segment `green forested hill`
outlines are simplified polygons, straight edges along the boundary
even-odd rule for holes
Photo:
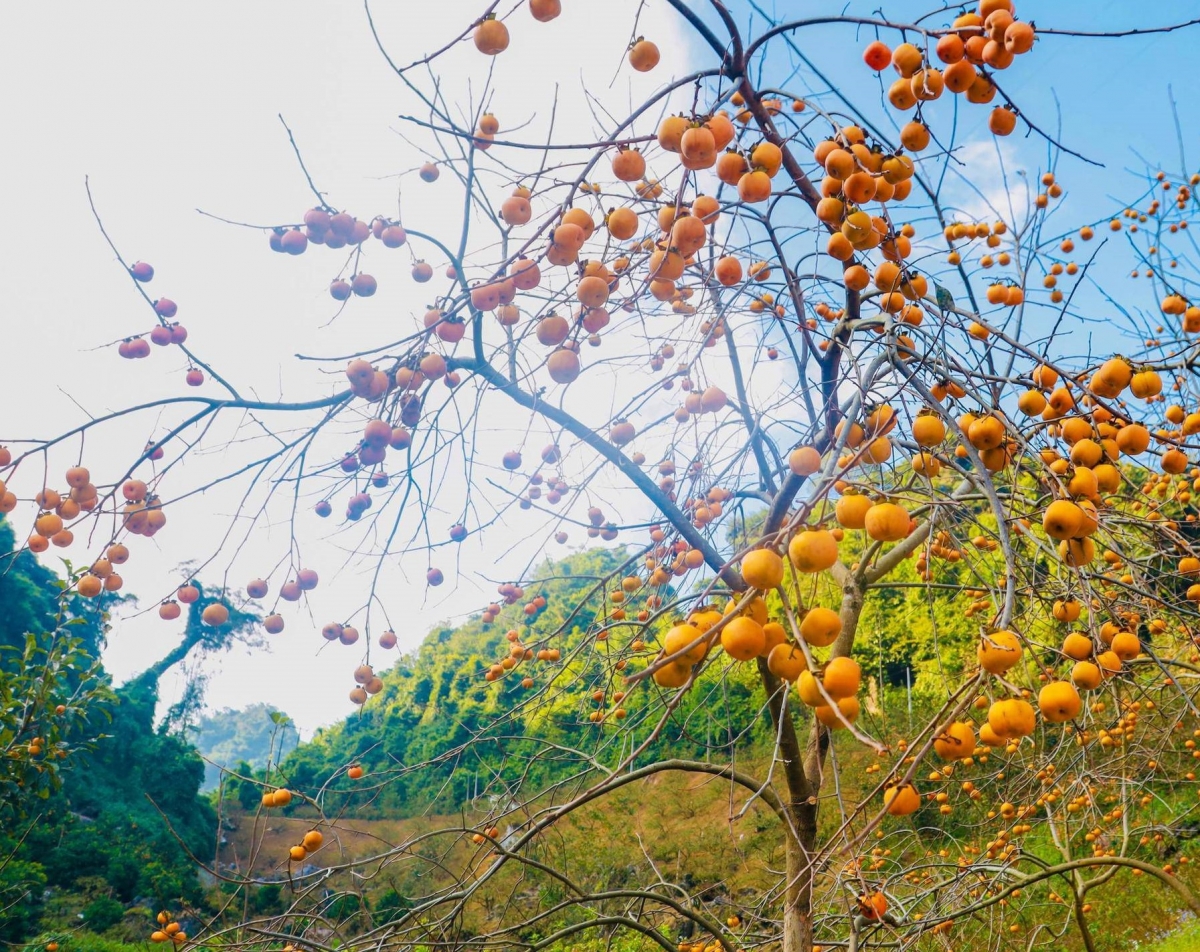
[[[436,628],[417,649],[384,674],[385,691],[343,722],[319,732],[284,761],[281,773],[288,783],[306,790],[321,785],[330,775],[356,762],[372,774],[388,773],[388,781],[366,810],[404,817],[430,806],[436,798],[438,811],[452,810],[478,795],[503,795],[520,778],[534,782],[577,773],[593,755],[601,764],[614,765],[630,743],[590,721],[590,713],[612,706],[613,692],[629,690],[614,662],[635,637],[645,637],[638,626],[617,625],[602,642],[589,627],[606,606],[607,588],[599,583],[627,560],[626,550],[595,548],[541,566],[534,582],[525,585],[525,600],[544,595],[548,604],[529,625],[521,603],[505,608],[490,626],[477,617],[455,628]],[[729,724],[752,725],[747,737],[766,730],[766,720],[754,717],[762,698],[754,699],[752,680],[734,674],[719,692],[692,692],[652,751],[669,749],[681,756],[703,756],[708,745],[724,746],[732,740]],[[561,661],[525,663],[519,672],[493,684],[484,678],[490,666],[510,653],[506,632],[517,629],[522,643],[535,649],[561,626],[565,630],[546,643],[561,651]],[[641,740],[650,729],[638,720],[645,708],[631,698],[626,726]],[[521,686],[526,672],[544,692]],[[594,700],[595,691],[604,691],[604,703]]]
[[[375,790],[368,806],[358,796],[344,805],[365,815],[407,816],[436,804],[439,812],[455,809],[478,795],[501,795],[521,778],[536,787],[541,781],[575,774],[590,756],[609,767],[632,745],[590,721],[591,712],[612,708],[613,692],[629,690],[627,730],[635,740],[644,738],[660,709],[646,698],[658,696],[653,686],[630,689],[623,678],[657,651],[654,633],[629,624],[612,626],[607,641],[597,641],[593,621],[605,612],[608,589],[598,581],[618,570],[628,557],[626,550],[596,548],[543,564],[524,596],[545,595],[548,604],[530,625],[520,603],[506,608],[490,626],[477,616],[457,627],[441,627],[429,633],[416,651],[403,657],[384,675],[385,691],[343,722],[320,731],[282,762],[281,781],[311,790],[355,762],[387,783]],[[959,670],[970,656],[978,623],[962,616],[965,603],[951,592],[966,581],[957,566],[946,562],[937,567],[945,593],[920,586],[911,560],[900,566],[864,609],[857,652],[866,676],[877,682],[866,720],[906,703],[910,684],[915,702],[939,693],[949,670]],[[736,665],[721,678],[718,670],[704,675],[644,756],[704,757],[707,751],[737,743],[745,746],[770,737],[761,689],[746,666]],[[508,654],[510,628],[530,647],[552,646],[561,650],[561,662],[528,664],[494,684],[484,678],[491,665]],[[613,664],[635,638],[644,638],[650,650],[621,672]],[[837,607],[841,595],[831,585],[806,594],[814,603]],[[343,779],[331,788],[335,795],[355,788]],[[533,688],[522,687],[521,678],[526,673],[534,679]],[[595,691],[604,691],[604,703],[594,700]]]
[[[610,593],[641,557],[623,549],[593,548],[541,565],[519,599],[488,625],[477,615],[461,625],[439,627],[383,673],[384,690],[361,710],[294,749],[285,735],[283,764],[261,779],[313,794],[325,789],[325,812],[389,818],[453,812],[479,798],[504,799],[518,788],[545,789],[547,781],[594,782],[596,771],[613,767],[667,717],[639,761],[665,756],[701,759],[734,745],[747,752],[767,750],[772,739],[761,690],[750,666],[715,664],[668,717],[653,684],[631,687],[624,679],[657,652],[656,627],[612,622]],[[243,759],[260,772],[268,766],[267,747],[281,729],[263,705],[201,717],[196,735],[169,726],[195,718],[180,715],[156,726],[157,679],[170,663],[213,635],[189,623],[179,647],[114,694],[103,744],[64,776],[64,790],[50,798],[8,868],[9,889],[25,883],[33,897],[49,886],[48,902],[32,902],[26,921],[5,933],[12,938],[83,913],[100,930],[141,900],[149,905],[205,904],[189,853],[203,860],[211,856],[216,837],[215,811],[199,793],[205,769],[192,739],[210,756],[236,768]],[[915,694],[936,693],[943,669],[962,665],[977,624],[962,617],[962,602],[946,591],[917,586],[914,568],[907,562],[893,574],[898,587],[879,593],[865,610],[857,654],[877,687],[862,721],[870,731],[873,718],[899,712],[910,671]],[[11,604],[24,606],[17,629],[44,625],[53,573],[22,560],[21,569],[0,578]],[[509,630],[533,651],[553,647],[559,658],[527,661],[498,681],[486,680],[487,670],[510,653]],[[234,784],[226,793],[256,810],[259,787]],[[806,591],[806,601],[836,606],[836,591]],[[938,565],[943,583],[961,583],[954,565]],[[367,776],[356,783],[344,775],[351,764],[362,764]],[[389,656],[374,646],[370,661],[382,671]],[[540,595],[546,606],[529,617],[524,605]],[[630,597],[630,616],[644,603],[645,591]],[[618,707],[629,714],[617,731],[612,720]],[[0,846],[6,856],[19,838],[10,834]],[[98,651],[104,632],[98,627],[92,638]],[[637,639],[646,641],[645,651],[630,651]]]
[[[96,750],[65,773],[62,791],[47,800],[17,851],[51,890],[51,906],[88,909],[96,900],[107,899],[124,905],[139,899],[157,905],[200,898],[200,884],[187,852],[205,859],[212,853],[216,827],[215,811],[198,793],[204,766],[194,749],[178,736],[154,727],[157,692],[143,684],[118,690],[108,712],[112,720]]]
[[[323,812],[363,826],[368,842],[400,820],[420,829],[422,813],[484,815],[518,790],[555,789],[564,797],[618,762],[665,716],[661,694],[650,684],[631,688],[624,678],[656,653],[658,628],[610,622],[601,639],[597,619],[612,618],[610,594],[641,557],[623,549],[595,548],[542,564],[520,598],[489,625],[480,617],[429,632],[419,647],[384,670],[386,654],[373,646],[370,660],[383,674],[385,689],[360,711],[289,752],[276,770],[267,765],[267,746],[282,730],[265,705],[215,713],[198,721],[202,749],[227,762],[255,759],[260,781],[324,797]],[[190,734],[156,723],[157,680],[165,664],[199,638],[189,624],[178,648],[114,694],[103,744],[64,776],[63,790],[49,798],[33,824],[0,835],[0,858],[15,853],[0,873],[0,891],[27,890],[21,916],[0,925],[0,939],[14,940],[83,926],[111,938],[141,942],[155,907],[214,912],[223,900],[220,888],[203,888],[191,857],[211,859],[217,835],[215,810],[199,793],[204,769]],[[901,564],[865,607],[855,652],[869,680],[861,727],[881,737],[904,731],[909,687],[917,713],[944,697],[944,675],[970,662],[978,626],[987,618],[964,615],[974,597],[959,590],[976,579],[953,561],[934,562],[934,589],[918,583],[915,559]],[[769,760],[772,736],[752,667],[718,660],[672,713],[638,762],[663,756],[728,761],[731,745],[746,765]],[[664,858],[674,849],[730,850],[684,833],[685,820],[631,788],[616,814],[583,813],[563,849],[592,857],[584,842],[609,843],[628,822],[657,836]],[[248,854],[258,835],[269,839],[267,871],[274,870],[291,834],[313,814],[301,800],[260,827],[249,815],[259,811],[260,786],[235,782],[226,787],[230,835],[244,851],[227,850],[224,859]],[[55,577],[35,564],[0,578],[5,591],[22,593],[22,627],[44,625],[38,595]],[[527,662],[496,682],[484,676],[510,649],[510,629],[531,649],[556,648],[559,659]],[[403,883],[368,890],[367,902],[377,914],[404,891]],[[805,603],[836,606],[839,593],[827,582],[804,590]],[[255,908],[274,909],[281,887],[271,884],[253,893]],[[745,856],[722,851],[712,861],[740,869]],[[609,853],[597,851],[597,881],[605,881]],[[689,791],[669,784],[657,794],[687,800]],[[367,776],[355,782],[344,775],[351,764],[362,764]],[[540,595],[546,607],[528,617],[523,606]],[[611,715],[620,706],[629,714],[617,731]],[[630,615],[644,603],[645,591],[630,597]],[[846,756],[865,764],[871,759],[852,747]],[[846,557],[854,558],[856,539],[845,542]],[[630,651],[637,638],[647,642],[642,652]],[[738,849],[766,849],[747,839]],[[611,716],[603,724],[592,720],[597,711]]]

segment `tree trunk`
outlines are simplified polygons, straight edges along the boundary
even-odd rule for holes
[[[186,658],[191,651],[201,641],[201,633],[198,629],[193,632],[189,624],[189,629],[180,643],[162,658],[129,680],[128,684],[135,684],[140,687],[147,688],[157,691],[157,686],[162,675],[172,667]]]
[[[1073,913],[1082,940],[1087,952],[1096,952],[1096,947],[1083,910],[1084,900],[1078,885],[1078,881],[1081,877],[1076,874],[1076,881],[1073,885],[1074,894]]]
[[[795,838],[790,831],[786,831],[786,872],[787,880],[783,916],[783,952],[812,952],[814,942],[812,912],[812,890],[814,877],[810,859],[815,851],[817,828],[817,805],[803,802],[790,804],[789,813],[800,839]]]

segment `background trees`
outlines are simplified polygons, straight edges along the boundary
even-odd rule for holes
[[[127,905],[138,899],[160,905],[203,899],[194,860],[211,857],[217,833],[215,811],[198,796],[204,765],[171,718],[157,718],[159,676],[201,647],[211,652],[226,649],[260,622],[258,616],[240,611],[224,629],[201,625],[199,607],[185,625],[180,643],[133,679],[114,690],[100,659],[114,605],[130,599],[115,593],[89,600],[73,593],[67,583],[22,550],[14,551],[11,525],[0,521],[0,604],[4,604],[0,672],[0,725],[3,831],[0,835],[0,935],[13,942],[29,937],[41,917],[72,922],[81,913],[86,927],[99,932],[122,920]]]
[[[6,824],[28,819],[29,812],[58,787],[64,762],[88,749],[99,731],[102,716],[96,707],[109,697],[97,664],[107,629],[109,599],[95,603],[72,595],[66,584],[36,561],[28,551],[15,551],[11,526],[0,519],[0,552],[4,553],[0,578],[0,676],[0,703],[5,715],[0,727],[0,805]]]
[[[907,943],[959,928],[993,935],[1017,898],[1053,878],[1065,924],[1090,945],[1084,899],[1093,884],[1123,868],[1154,876],[1195,904],[1172,870],[1134,854],[1188,810],[1196,558],[1192,549],[1191,369],[1200,310],[1190,303],[1186,251],[1195,180],[1186,167],[1150,175],[1146,192],[1112,221],[1062,224],[1068,148],[1006,91],[1074,28],[1033,27],[1003,2],[903,19],[833,14],[776,23],[756,8],[665,3],[702,51],[696,70],[667,72],[662,50],[635,27],[625,66],[656,84],[624,110],[591,98],[587,135],[559,136],[551,94],[524,128],[493,105],[488,78],[521,32],[556,29],[557,4],[534,2],[461,22],[432,53],[418,55],[368,24],[403,93],[407,155],[397,210],[343,210],[286,130],[314,204],[261,231],[265,254],[327,256],[331,320],[348,325],[363,302],[406,280],[429,285],[426,307],[357,326],[342,349],[302,358],[325,373],[321,383],[270,400],[211,361],[146,262],[133,259],[105,232],[146,318],[111,349],[132,361],[176,355],[189,391],[93,417],[57,437],[16,443],[3,475],[40,551],[91,534],[89,569],[75,584],[82,598],[121,587],[116,567],[143,557],[145,537],[175,532],[174,512],[232,493],[235,513],[206,559],[265,605],[265,632],[323,639],[363,717],[274,771],[263,808],[288,807],[331,842],[345,780],[366,780],[379,804],[487,801],[486,814],[347,858],[335,904],[308,855],[331,847],[301,835],[279,860],[295,888],[275,924],[310,942],[336,929],[390,942],[541,945],[614,929],[669,946],[664,923],[682,919],[702,947],[865,941],[884,931]],[[728,786],[731,822],[762,814],[776,832],[775,879],[732,917],[680,871],[634,868],[627,883],[575,880],[549,845],[558,824],[630,787],[673,773]],[[413,594],[396,594],[397,561],[431,589],[464,584],[461,553],[480,544],[495,602],[478,602],[477,649],[380,678]],[[1019,129],[1046,140],[1048,167],[1018,180],[979,162],[958,130],[971,109],[1001,138]],[[246,600],[230,586],[161,592],[164,619],[188,612],[195,642],[250,621]],[[802,37],[836,23],[848,70],[878,72],[880,101],[857,105],[805,57]],[[383,926],[367,926],[348,894],[402,861],[428,889]],[[324,618],[311,524],[320,518],[356,580],[354,603]],[[566,578],[504,560],[516,534],[560,545],[586,538],[625,544],[558,563]],[[1096,232],[1129,235],[1146,299],[1111,287]],[[88,468],[87,447],[104,438],[126,447],[111,473]],[[415,221],[406,197],[425,186],[443,189],[437,212]],[[532,904],[513,900],[525,875],[558,883]],[[229,941],[257,942],[261,923],[216,926]],[[978,193],[966,209],[950,195],[953,175]],[[769,755],[748,769],[738,751],[758,739]],[[904,684],[907,711],[890,717],[887,690]],[[374,746],[390,719],[400,747]],[[486,84],[458,95],[459,69]]]

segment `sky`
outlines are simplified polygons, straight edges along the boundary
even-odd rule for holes
[[[152,261],[157,273],[147,292],[173,298],[197,352],[264,401],[329,394],[341,365],[296,361],[294,354],[339,356],[395,335],[397,326],[424,311],[429,292],[407,279],[408,250],[377,264],[380,292],[336,318],[326,288],[337,265],[325,250],[294,259],[269,253],[262,233],[199,215],[197,209],[243,223],[295,222],[313,200],[278,116],[286,118],[311,174],[332,203],[367,219],[403,208],[405,221],[452,241],[458,197],[449,181],[426,187],[411,173],[424,160],[397,116],[415,107],[375,47],[360,3],[278,3],[6,5],[0,15],[0,104],[7,227],[0,231],[0,272],[7,295],[0,309],[0,442],[50,437],[96,414],[186,391],[180,354],[157,352],[137,363],[119,359],[110,343],[149,326],[147,311],[97,229],[84,188],[85,175],[105,227],[125,259]],[[1063,155],[1057,165],[1073,221],[1106,218],[1147,162],[1180,165],[1168,89],[1173,85],[1184,142],[1194,142],[1200,119],[1188,68],[1199,33],[1195,29],[1119,40],[1049,37],[1005,79],[1005,90],[1069,148],[1107,163],[1099,169]],[[535,24],[522,9],[510,18],[513,46],[494,62],[492,110],[530,136],[546,126],[554,94],[560,142],[597,133],[583,88],[612,113],[644,99],[659,80],[712,62],[666,4],[648,0],[637,29],[662,47],[663,63],[647,78],[620,66],[638,2],[617,0],[598,7],[564,0],[564,15],[552,24]],[[328,526],[301,519],[296,534],[302,561],[320,572],[323,583],[266,650],[236,651],[206,660],[209,706],[216,708],[266,701],[289,712],[305,735],[350,713],[348,673],[358,661],[320,650],[319,625],[356,610],[371,566],[357,565]],[[138,544],[124,574],[141,610],[122,613],[104,659],[119,682],[155,661],[180,634],[152,610],[183,578],[179,564],[223,551],[199,576],[236,586],[273,570],[291,542],[288,521],[274,516],[246,533],[233,487],[224,485],[171,509],[167,530]],[[462,619],[543,550],[544,528],[511,520],[500,556],[493,542],[465,544],[442,589],[425,591],[426,557],[390,560],[383,581],[402,649],[412,649],[434,624]],[[409,62],[450,40],[484,8],[480,0],[444,0],[437,4],[375,4],[379,35],[396,62]],[[1196,12],[1193,2],[1163,2],[1145,10],[1124,0],[1101,2],[1019,3],[1018,16],[1063,29],[1118,30],[1183,21]],[[796,42],[851,99],[877,105],[877,85],[858,57],[869,36],[839,25],[804,31]],[[979,110],[959,128],[959,136],[987,195],[1002,191],[999,164],[1037,174],[1049,160],[1044,141],[1014,135],[997,153]],[[164,421],[144,417],[91,438],[83,455],[95,471],[110,472],[135,456]],[[487,86],[487,65],[467,43],[442,60],[436,75],[448,100],[477,99]],[[207,449],[180,468],[180,485],[204,480],[236,458],[254,423],[215,429]],[[788,87],[832,103],[820,80],[802,69]],[[764,66],[768,75],[787,77],[790,61],[781,48]],[[50,458],[52,474],[75,462],[77,443]],[[165,704],[177,697],[184,674],[174,671],[162,684]],[[897,21],[925,10],[910,3],[883,4]],[[64,553],[78,563],[90,557],[84,539]],[[875,1],[847,4],[846,13],[869,16]],[[498,456],[511,441],[499,424],[492,443]],[[750,17],[747,5],[731,4],[741,23]],[[222,543],[231,523],[237,547]],[[766,372],[756,386],[777,384]],[[963,187],[963,205],[978,200]]]

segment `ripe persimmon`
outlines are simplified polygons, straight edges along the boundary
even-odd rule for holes
[[[947,725],[934,740],[934,749],[938,756],[946,760],[955,760],[971,756],[974,751],[975,743],[975,733],[973,725],[969,722],[963,721],[956,721]]]
[[[727,654],[739,661],[748,661],[760,655],[765,646],[766,638],[761,625],[752,618],[741,615],[727,622],[721,630],[721,644]]]
[[[1038,705],[1043,718],[1049,723],[1061,723],[1076,718],[1080,712],[1082,703],[1077,690],[1069,681],[1054,681],[1045,685],[1040,691],[1038,697]]]
[[[510,39],[507,27],[491,13],[477,23],[473,33],[473,41],[477,49],[486,55],[495,56],[507,49]]]
[[[561,13],[561,0],[529,0],[529,5],[531,13],[535,19],[541,22],[548,22],[558,17]]]
[[[838,544],[829,531],[822,529],[805,529],[793,536],[789,544],[788,553],[793,566],[800,572],[811,573],[823,571],[829,568],[838,560]]]
[[[866,47],[863,53],[863,59],[867,66],[876,72],[883,71],[892,61],[892,51],[886,44],[879,40],[875,40]]]
[[[738,194],[743,202],[752,203],[764,202],[771,197],[771,183],[769,175],[763,170],[752,170],[741,175],[737,182]]]
[[[656,44],[640,37],[630,46],[628,57],[629,63],[636,71],[645,72],[652,70],[660,61],[660,53]]]
[[[797,646],[784,642],[772,647],[767,658],[768,669],[777,677],[788,682],[795,682],[807,668],[807,664],[804,654]]]
[[[883,502],[871,506],[865,513],[863,528],[871,538],[877,541],[899,541],[909,534],[910,520],[908,512],[902,507],[893,503]]]
[[[690,666],[702,660],[707,652],[707,646],[701,639],[701,630],[691,624],[677,624],[668,630],[663,640],[663,650],[668,657],[686,649],[677,660]]]
[[[816,705],[813,710],[815,718],[826,727],[831,730],[845,729],[848,724],[853,724],[858,718],[861,708],[860,703],[855,695],[836,699],[836,707],[824,704]]]
[[[796,447],[789,455],[788,462],[790,471],[798,476],[809,476],[819,471],[821,466],[821,454],[815,447],[809,446]]]
[[[1007,698],[993,703],[988,710],[988,725],[998,737],[1007,740],[1023,737],[1033,733],[1036,726],[1036,715],[1032,706],[1022,698]]]
[[[743,578],[750,587],[766,590],[777,588],[783,581],[785,570],[783,559],[774,551],[767,549],[755,549],[742,557],[741,570]]]
[[[840,615],[831,609],[821,606],[813,606],[806,611],[800,620],[799,631],[802,638],[809,644],[815,647],[827,647],[835,642],[842,629],[842,623]]]
[[[849,657],[840,656],[831,659],[826,665],[821,680],[826,693],[834,699],[848,698],[856,693],[861,683],[861,670],[858,664]]]
[[[203,623],[211,626],[218,627],[227,623],[229,619],[229,609],[218,601],[205,606],[201,614],[201,619]]]
[[[618,151],[612,161],[612,170],[614,177],[621,181],[629,182],[636,181],[644,177],[646,166],[645,160],[641,153],[634,149],[624,149]]]
[[[906,816],[916,812],[920,808],[921,800],[919,793],[910,783],[886,788],[884,794],[884,802],[887,812],[893,816]]]
[[[978,645],[977,655],[980,666],[987,672],[997,675],[1004,674],[1019,662],[1023,653],[1021,641],[1013,632],[1006,630],[997,630],[983,636]]]

